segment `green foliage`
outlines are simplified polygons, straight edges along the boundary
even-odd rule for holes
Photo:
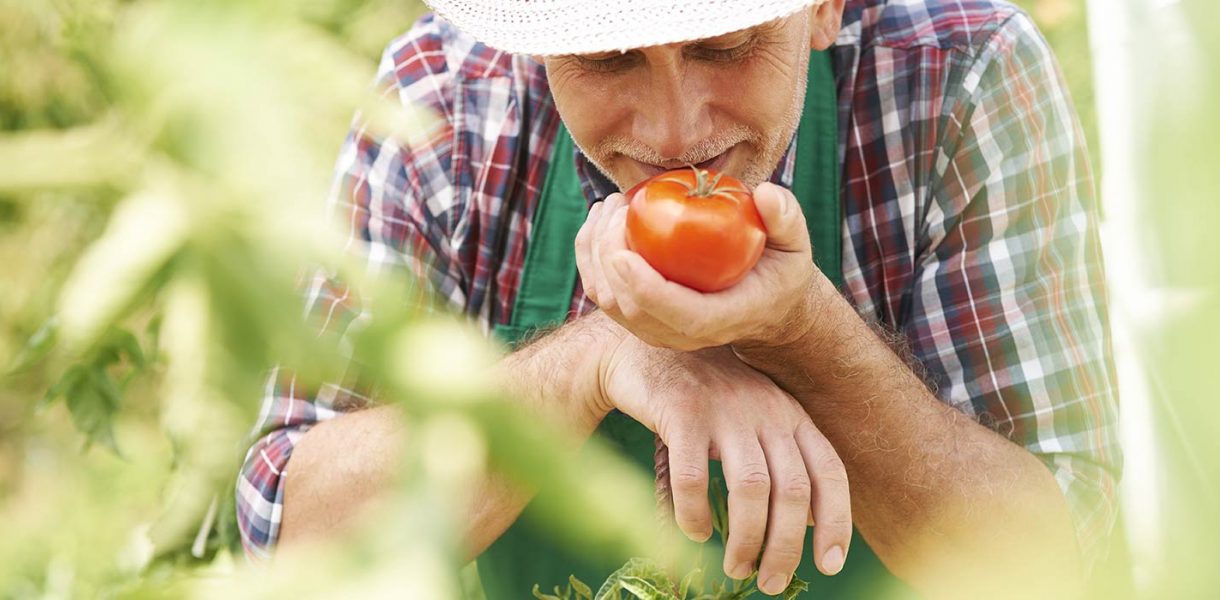
[[[1220,336],[1220,239],[1215,232],[1220,219],[1220,176],[1212,163],[1220,153],[1220,117],[1215,108],[1220,98],[1220,5],[1202,0],[1168,4],[1148,19],[1150,38],[1173,41],[1139,53],[1142,61],[1136,65],[1140,92],[1142,160],[1139,168],[1146,169],[1148,201],[1141,203],[1136,217],[1146,224],[1139,242],[1148,250],[1140,269],[1146,276],[1149,310],[1137,331],[1136,348],[1146,366],[1158,454],[1156,487],[1163,503],[1155,521],[1158,546],[1153,557],[1138,566],[1146,589],[1163,598],[1207,597],[1220,588],[1220,575],[1213,563],[1220,534],[1220,436],[1216,435],[1220,406],[1215,400],[1216,339]]]
[[[731,580],[722,576],[714,577],[714,584],[707,582],[703,569],[698,566],[690,567],[677,585],[663,566],[655,560],[645,557],[634,557],[608,577],[592,600],[623,600],[623,593],[637,600],[735,600],[748,597],[759,591],[756,585],[757,571],[743,580]],[[727,499],[723,493],[720,478],[713,477],[710,483],[710,504],[714,529],[719,536],[722,544],[726,544],[729,536]],[[542,593],[538,584],[534,585],[534,596],[542,600],[579,600],[591,594],[589,588],[573,575],[569,575],[569,585],[561,589],[558,585],[554,586],[554,594]],[[780,596],[785,600],[791,600],[809,588],[808,583],[795,575]],[[679,560],[677,564],[689,564]]]
[[[482,376],[497,357],[481,338],[453,320],[424,316],[402,298],[415,297],[405,272],[369,273],[322,212],[336,150],[357,110],[384,135],[410,135],[432,118],[381,99],[370,88],[377,58],[389,38],[406,30],[422,6],[395,0],[258,0],[199,2],[168,0],[60,0],[48,3],[0,0],[0,63],[7,65],[0,93],[0,257],[7,269],[0,300],[0,365],[6,365],[0,401],[0,521],[13,524],[0,539],[0,597],[16,596],[356,596],[458,597],[461,560],[454,497],[470,496],[475,475],[490,461],[526,486],[560,486],[573,491],[564,505],[553,507],[558,531],[586,517],[604,522],[593,545],[644,555],[656,541],[650,523],[651,487],[604,450],[591,450],[606,477],[589,486],[558,449],[564,436],[515,411]],[[377,383],[384,401],[398,403],[420,435],[407,454],[393,504],[401,509],[379,516],[377,526],[315,549],[317,554],[253,570],[235,564],[233,486],[268,371],[274,364],[298,372],[300,385],[342,381],[353,372]],[[372,316],[342,339],[303,319],[299,274],[321,268],[355,288]]]
[[[131,379],[144,371],[147,365],[145,353],[136,337],[126,329],[115,327],[107,332],[105,337],[89,354],[67,369],[57,382],[50,387],[40,407],[44,407],[60,397],[64,398],[77,430],[84,434],[86,447],[97,441],[116,453],[120,453],[113,432],[112,421],[121,407],[124,391]],[[55,336],[56,322],[53,318],[31,338],[26,359],[32,361],[36,355],[48,353]],[[114,373],[124,366],[120,373],[117,381]]]

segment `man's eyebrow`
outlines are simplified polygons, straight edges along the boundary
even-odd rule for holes
[[[690,44],[698,44],[718,41],[723,39],[745,34],[752,37],[761,33],[767,33],[781,28],[783,24],[783,20],[774,20],[758,24],[751,27],[732,31],[716,36],[689,41]]]

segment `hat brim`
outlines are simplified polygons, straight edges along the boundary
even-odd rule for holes
[[[828,0],[764,0],[753,2],[729,0],[602,0],[594,2],[578,0],[426,0],[435,13],[478,41],[492,48],[515,54],[548,55],[584,54],[629,49],[708,38],[751,27],[790,15],[803,8],[821,4]]]

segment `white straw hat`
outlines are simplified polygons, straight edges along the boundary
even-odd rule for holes
[[[825,0],[444,0],[425,0],[437,14],[477,40],[491,47],[511,53],[546,55],[592,53],[627,49],[708,38],[751,27],[788,15],[808,6],[822,4]]]

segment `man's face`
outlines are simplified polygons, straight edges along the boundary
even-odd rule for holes
[[[623,191],[662,171],[689,165],[720,170],[737,177],[751,188],[768,179],[786,149],[798,124],[804,97],[810,46],[811,12],[802,11],[780,20],[709,39],[600,54],[547,57],[545,61],[549,83],[559,110],[573,138],[585,155]]]

